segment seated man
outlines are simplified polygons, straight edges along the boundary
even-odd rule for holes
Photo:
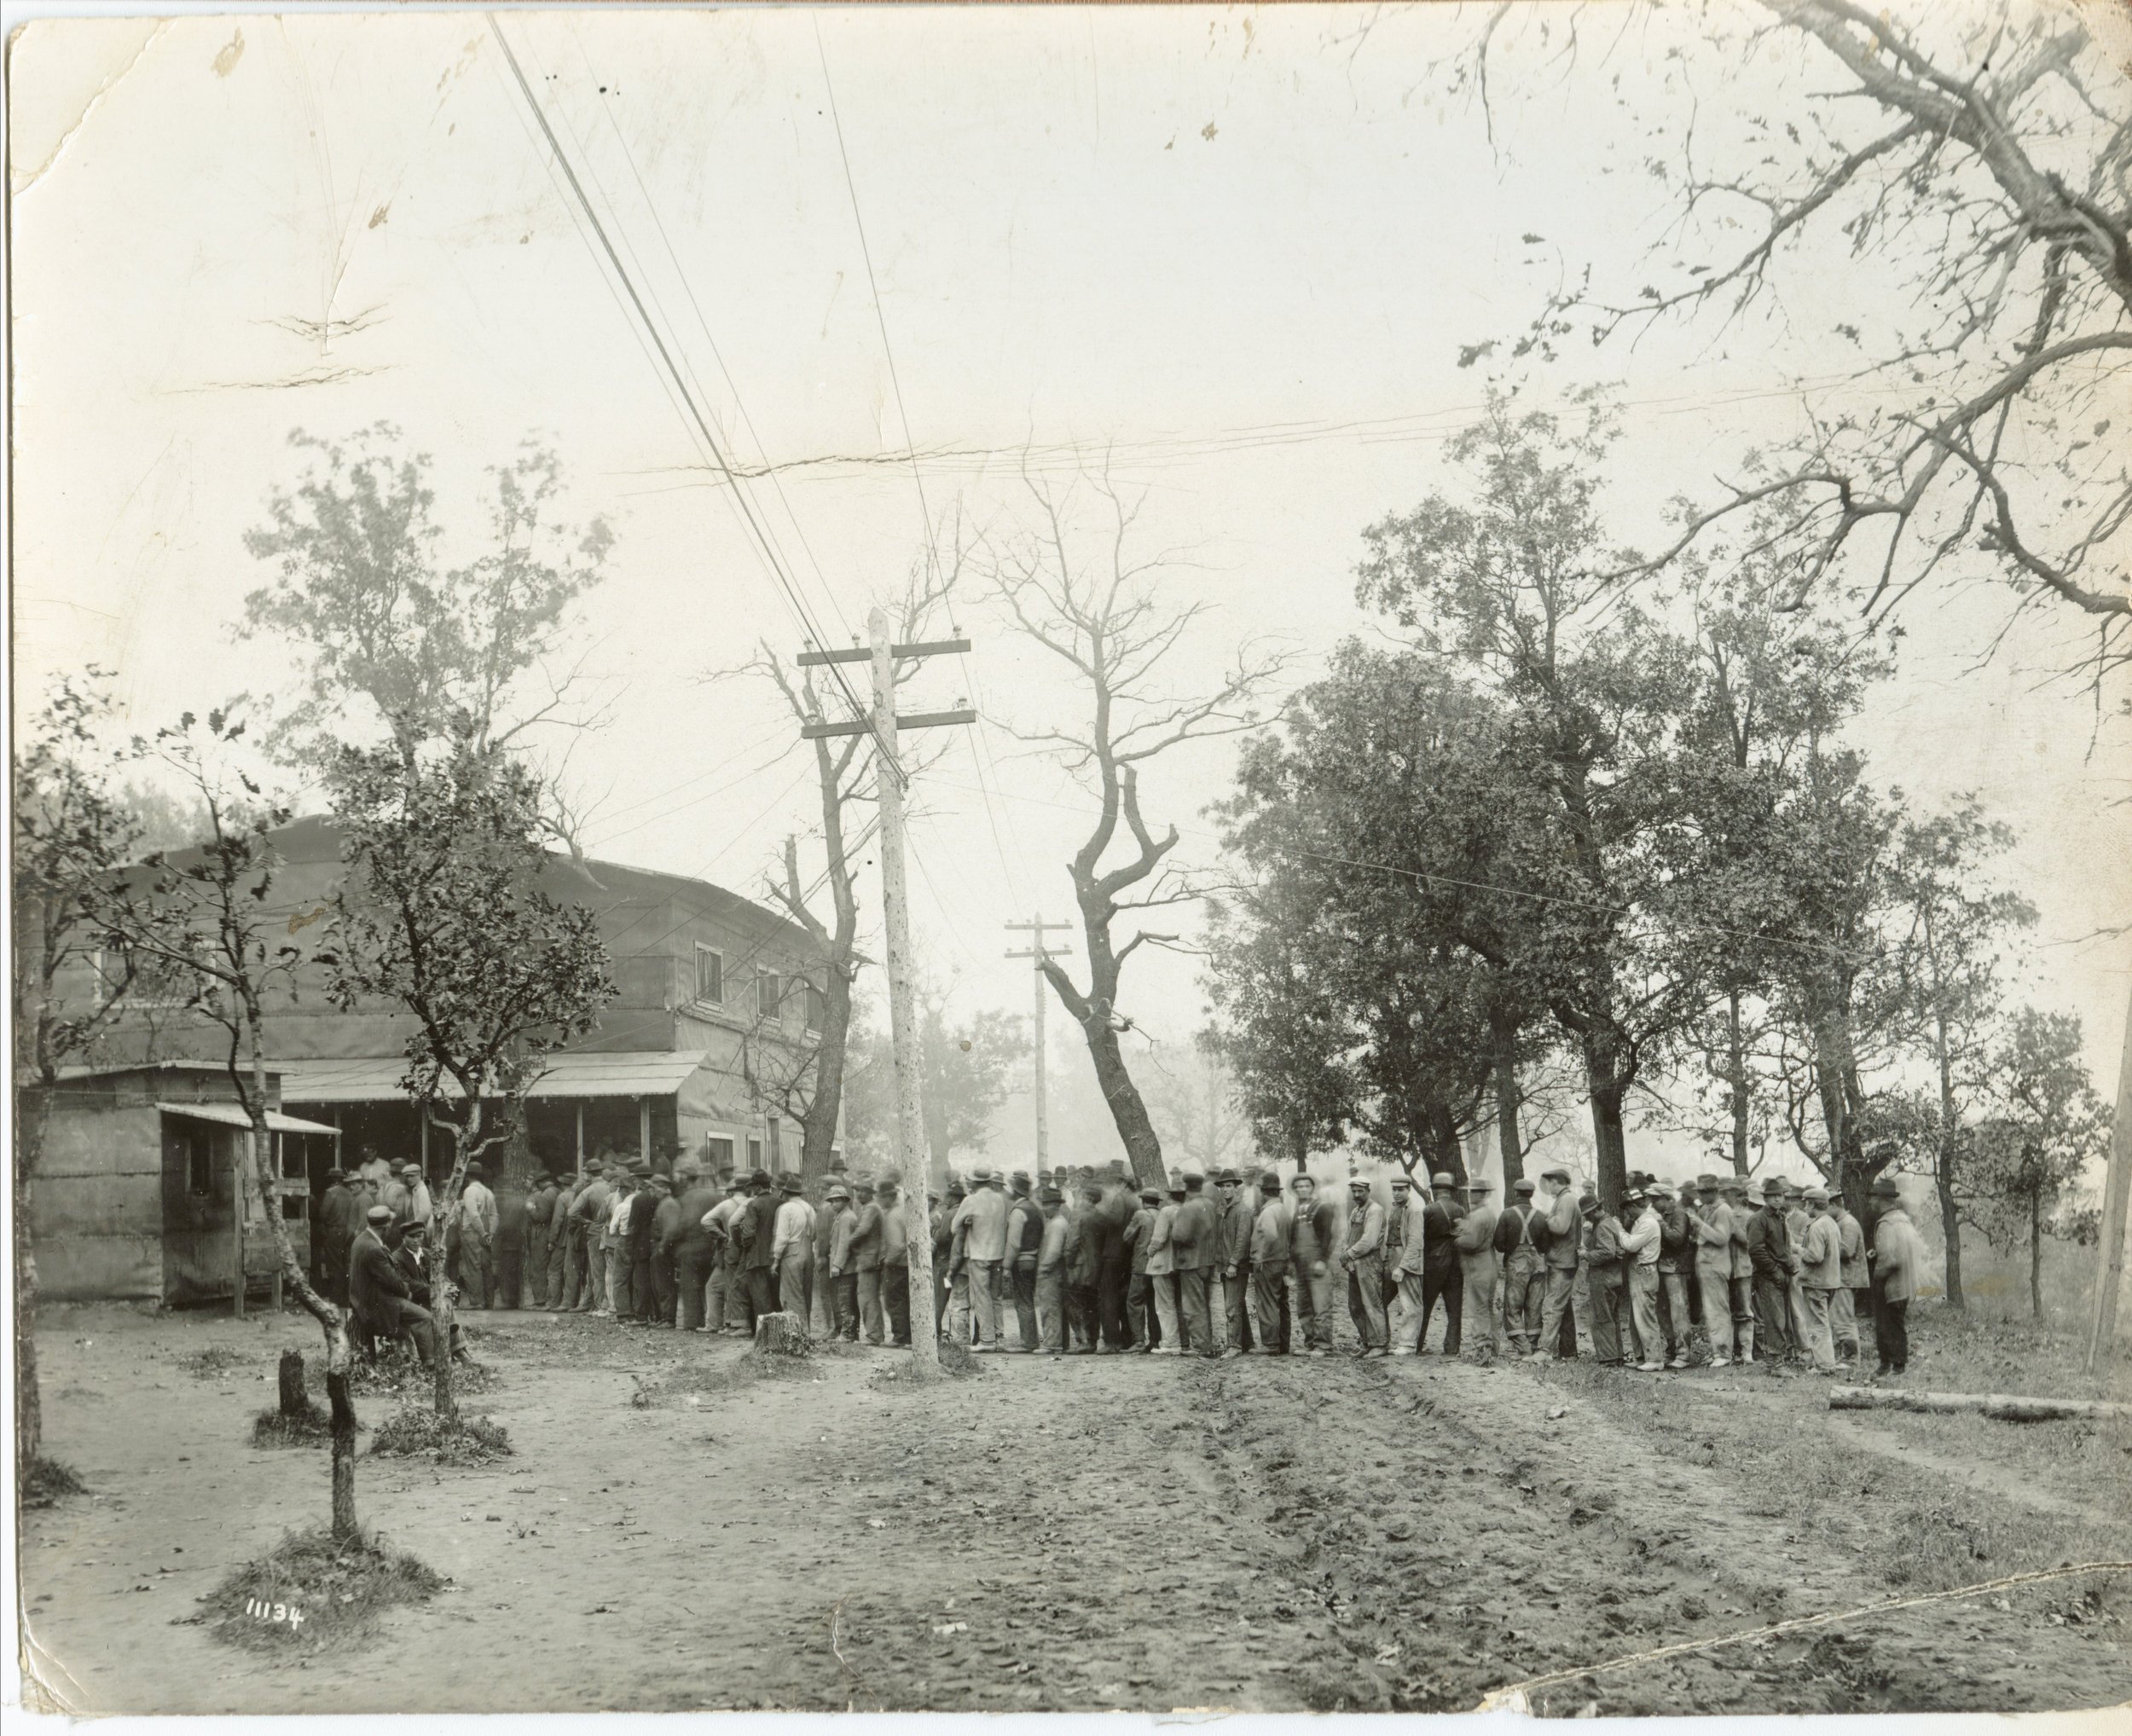
[[[364,1328],[376,1337],[392,1339],[405,1332],[412,1340],[425,1367],[433,1366],[436,1351],[433,1316],[416,1301],[405,1269],[385,1246],[382,1236],[394,1218],[391,1208],[381,1205],[369,1208],[364,1230],[356,1238],[351,1250],[349,1288],[353,1309]],[[402,1239],[403,1253],[412,1243],[419,1260],[426,1233],[410,1224]]]
[[[432,1295],[427,1276],[427,1224],[416,1223],[406,1226],[394,1257],[407,1279],[412,1301],[424,1310],[432,1310]],[[461,1337],[461,1329],[455,1316],[451,1329],[451,1347],[454,1358],[466,1360],[466,1354]],[[432,1341],[434,1335],[434,1311],[431,1313]]]

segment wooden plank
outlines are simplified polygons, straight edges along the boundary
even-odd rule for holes
[[[969,652],[972,643],[966,637],[950,639],[898,644],[891,647],[891,656],[905,658]],[[809,651],[799,654],[796,661],[800,667],[870,662],[872,653],[868,647],[854,647],[849,649],[827,651]]]
[[[2077,1400],[2026,1395],[1972,1394],[1908,1391],[1898,1388],[1837,1386],[1830,1390],[1830,1409],[1891,1409],[1933,1415],[1973,1413],[2003,1421],[2031,1421],[2077,1418],[2099,1419],[2132,1416],[2132,1403]]]
[[[965,709],[942,712],[897,717],[897,730],[962,725],[975,721],[976,715],[974,709]],[[855,720],[848,722],[803,725],[802,737],[807,740],[870,733],[873,726],[870,720]]]

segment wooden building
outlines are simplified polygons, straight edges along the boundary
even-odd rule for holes
[[[52,1103],[34,1192],[33,1224],[41,1295],[59,1299],[133,1299],[179,1305],[231,1297],[241,1267],[248,1291],[270,1283],[277,1260],[271,1234],[239,1177],[251,1126],[224,1068],[213,1063],[180,1062],[78,1070],[63,1076]],[[273,1151],[267,1156],[300,1264],[310,1264],[309,1175],[331,1166],[337,1133],[333,1126],[281,1112],[279,1074],[268,1074]]]

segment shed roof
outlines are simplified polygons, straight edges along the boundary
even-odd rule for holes
[[[545,1071],[527,1092],[533,1098],[663,1097],[675,1094],[703,1062],[705,1050],[564,1052],[549,1057]],[[408,1064],[403,1056],[302,1062],[281,1065],[283,1100],[291,1102],[337,1102],[404,1099],[399,1083]]]
[[[234,1103],[216,1103],[158,1102],[156,1108],[165,1114],[247,1129],[252,1124],[245,1111]],[[339,1130],[327,1125],[294,1117],[278,1111],[269,1110],[266,1118],[269,1130],[278,1132],[338,1136]]]

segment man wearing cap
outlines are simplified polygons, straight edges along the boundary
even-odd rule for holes
[[[1155,1221],[1163,1197],[1160,1192],[1151,1187],[1138,1190],[1134,1213],[1127,1221],[1124,1239],[1130,1262],[1127,1300],[1128,1325],[1134,1341],[1130,1346],[1144,1355],[1154,1351],[1160,1340],[1155,1295],[1156,1280],[1149,1272],[1148,1263]]]
[[[1800,1254],[1811,1217],[1806,1205],[1803,1185],[1787,1182],[1785,1206],[1786,1225],[1794,1258],[1793,1270],[1787,1289],[1787,1305],[1795,1358],[1805,1362],[1809,1357],[1809,1339]]]
[[[1666,1366],[1677,1369],[1688,1368],[1692,1336],[1689,1300],[1689,1282],[1694,1263],[1692,1232],[1672,1183],[1654,1178],[1646,1188],[1660,1228],[1657,1265],[1660,1321],[1665,1340]]]
[[[759,1317],[777,1311],[779,1304],[778,1267],[775,1256],[775,1220],[780,1203],[768,1171],[759,1168],[750,1172],[747,1203],[729,1220],[734,1260],[740,1274],[741,1330],[752,1338]]]
[[[1875,1217],[1871,1261],[1877,1362],[1876,1380],[1905,1375],[1909,1357],[1907,1313],[1921,1274],[1925,1255],[1922,1239],[1910,1218],[1893,1178],[1882,1175],[1872,1183],[1871,1195],[1880,1208]]]
[[[1840,1233],[1829,1211],[1829,1196],[1826,1189],[1816,1185],[1805,1190],[1803,1199],[1810,1215],[1799,1250],[1799,1274],[1805,1323],[1805,1344],[1815,1374],[1831,1376],[1838,1369],[1832,1332],[1834,1295],[1843,1287]]]
[[[1512,1183],[1512,1200],[1503,1207],[1496,1223],[1492,1244],[1502,1263],[1502,1317],[1510,1354],[1528,1357],[1537,1345],[1545,1291],[1544,1262],[1533,1233],[1535,1182],[1521,1177]]]
[[[1648,1195],[1638,1187],[1624,1196],[1627,1216],[1622,1242],[1628,1281],[1628,1300],[1637,1369],[1642,1372],[1663,1371],[1663,1333],[1658,1319],[1660,1219]]]
[[[1123,1163],[1113,1158],[1101,1173],[1102,1196],[1091,1218],[1095,1241],[1097,1308],[1104,1347],[1115,1352],[1134,1348],[1135,1331],[1128,1305],[1134,1262],[1125,1239],[1127,1229],[1139,1207],[1136,1189],[1128,1183]]]
[[[1382,1357],[1388,1353],[1388,1337],[1382,1298],[1381,1263],[1385,1218],[1384,1208],[1373,1198],[1370,1180],[1358,1174],[1349,1178],[1350,1201],[1345,1237],[1338,1258],[1347,1275],[1348,1307],[1359,1339],[1358,1356]]]
[[[1550,1359],[1560,1354],[1565,1336],[1573,1346],[1572,1297],[1579,1261],[1579,1207],[1570,1191],[1572,1178],[1567,1169],[1557,1166],[1544,1171],[1540,1178],[1541,1190],[1545,1198],[1538,1222],[1534,1224],[1546,1269],[1546,1289],[1543,1302],[1537,1358]]]
[[[1431,1178],[1431,1196],[1423,1210],[1422,1306],[1416,1327],[1416,1352],[1427,1354],[1427,1338],[1438,1300],[1443,1303],[1446,1323],[1441,1353],[1450,1357],[1459,1354],[1463,1338],[1464,1276],[1459,1258],[1457,1229],[1466,1213],[1456,1196],[1456,1182],[1450,1172],[1438,1172]]]
[[[1204,1191],[1204,1174],[1196,1171],[1184,1174],[1185,1200],[1174,1214],[1169,1235],[1174,1264],[1180,1334],[1179,1348],[1188,1353],[1206,1356],[1216,1355],[1209,1309],[1208,1272],[1216,1258],[1216,1214]]]
[[[964,1233],[963,1262],[968,1278],[972,1353],[998,1351],[999,1345],[998,1305],[1000,1266],[1005,1254],[1008,1204],[996,1171],[982,1167],[972,1171],[970,1191],[955,1214],[954,1223]]]
[[[1257,1355],[1289,1354],[1290,1316],[1287,1285],[1293,1247],[1292,1208],[1284,1201],[1277,1171],[1269,1166],[1259,1178],[1260,1201],[1253,1222],[1249,1260],[1252,1310],[1255,1322]]]
[[[1785,1214],[1785,1188],[1781,1181],[1772,1178],[1764,1183],[1762,1204],[1747,1224],[1746,1241],[1753,1270],[1756,1320],[1762,1358],[1774,1375],[1794,1354],[1789,1325],[1788,1287],[1794,1261]]]
[[[1185,1190],[1180,1176],[1173,1179],[1166,1190],[1166,1200],[1156,1207],[1147,1239],[1146,1274],[1150,1282],[1156,1320],[1154,1354],[1173,1356],[1182,1354],[1173,1233],[1174,1221],[1185,1200]]]
[[[912,1344],[909,1249],[915,1236],[922,1233],[914,1213],[900,1196],[899,1183],[893,1172],[887,1172],[874,1185],[874,1198],[881,1222],[877,1290],[880,1307],[884,1315],[887,1341],[896,1347],[908,1348]]]
[[[799,1176],[787,1172],[779,1181],[779,1199],[771,1222],[771,1268],[775,1272],[779,1308],[805,1323],[809,1318],[808,1293],[811,1280],[815,1212],[803,1196]]]
[[[884,1207],[877,1195],[877,1188],[862,1176],[851,1179],[853,1222],[850,1231],[849,1270],[856,1276],[857,1328],[866,1341],[878,1346],[885,1341],[883,1312],[884,1224]]]
[[[720,1204],[722,1193],[696,1161],[684,1165],[671,1243],[667,1252],[675,1276],[678,1329],[699,1332],[704,1326],[707,1294],[715,1264],[717,1240],[704,1221]]]
[[[1093,1218],[1102,1201],[1102,1189],[1092,1172],[1075,1183],[1079,1197],[1078,1209],[1069,1197],[1063,1210],[1069,1225],[1065,1258],[1065,1313],[1071,1348],[1075,1353],[1095,1354],[1104,1351],[1097,1285],[1097,1239]]]
[[[1218,1252],[1216,1274],[1220,1283],[1223,1303],[1219,1326],[1225,1338],[1224,1354],[1231,1357],[1243,1355],[1252,1344],[1248,1291],[1254,1216],[1250,1201],[1243,1195],[1241,1175],[1233,1168],[1223,1168],[1217,1176]]]
[[[326,1186],[313,1207],[316,1287],[327,1300],[345,1305],[349,1256],[358,1229],[351,1223],[355,1198],[345,1184],[345,1172],[336,1166],[325,1172]]]
[[[1330,1201],[1318,1199],[1314,1179],[1301,1167],[1291,1183],[1291,1272],[1294,1279],[1295,1324],[1306,1355],[1321,1357],[1328,1354],[1333,1340],[1331,1261],[1339,1241],[1338,1213]]]
[[[1458,1255],[1462,1285],[1462,1323],[1471,1322],[1474,1330],[1467,1344],[1468,1354],[1479,1362],[1491,1362],[1501,1348],[1498,1309],[1498,1255],[1493,1243],[1499,1215],[1492,1200],[1493,1183],[1483,1178],[1470,1178],[1464,1190],[1466,1208],[1454,1231],[1453,1241]]]
[[[1031,1287],[1036,1317],[1040,1323],[1039,1347],[1046,1355],[1061,1356],[1067,1348],[1065,1320],[1069,1224],[1061,1189],[1053,1184],[1044,1188],[1040,1201],[1034,1201],[1039,1212],[1040,1233]]]
[[[425,1367],[434,1367],[436,1357],[434,1320],[429,1311],[414,1302],[408,1279],[384,1244],[383,1233],[394,1217],[389,1207],[380,1205],[368,1208],[364,1230],[356,1238],[351,1249],[349,1282],[352,1308],[366,1329],[376,1337],[391,1338],[404,1331],[412,1339]]]
[[[852,1232],[858,1220],[851,1199],[851,1190],[842,1180],[831,1179],[826,1191],[824,1205],[817,1218],[818,1234],[825,1224],[828,1231],[827,1251],[823,1256],[825,1276],[817,1286],[818,1295],[826,1295],[831,1316],[830,1335],[855,1342],[859,1335],[858,1279],[852,1252]]]
[[[494,1282],[495,1241],[499,1220],[495,1197],[486,1183],[484,1166],[477,1160],[466,1164],[457,1222],[459,1234],[461,1285],[469,1308],[486,1310],[490,1305]]]
[[[830,1274],[836,1222],[839,1214],[829,1209],[828,1188],[834,1185],[845,1187],[849,1208],[855,1191],[840,1159],[821,1178],[822,1195],[815,1207],[810,1241],[808,1330],[823,1340],[838,1337],[842,1328],[837,1314],[834,1283]]]
[[[1832,1298],[1832,1336],[1839,1363],[1856,1363],[1861,1359],[1862,1347],[1857,1323],[1857,1300],[1859,1291],[1869,1288],[1869,1268],[1863,1229],[1839,1190],[1830,1194],[1829,1217],[1838,1228],[1842,1284]]]
[[[1007,1348],[1023,1353],[1034,1352],[1040,1346],[1040,1305],[1037,1292],[1038,1260],[1046,1234],[1046,1224],[1052,1215],[1033,1193],[1031,1178],[1026,1172],[1017,1171],[1011,1178],[1005,1247],[1020,1342]]]
[[[640,1163],[631,1166],[633,1187],[623,1225],[623,1246],[621,1258],[626,1264],[629,1305],[625,1315],[618,1311],[617,1317],[647,1325],[658,1319],[653,1253],[656,1240],[656,1219],[662,1192],[669,1186],[663,1177],[651,1173],[647,1166]]]
[[[707,1241],[708,1275],[704,1293],[704,1329],[710,1334],[726,1335],[737,1334],[744,1312],[744,1281],[740,1256],[733,1241],[737,1218],[746,1210],[750,1201],[747,1177],[737,1174],[724,1178],[719,1189],[721,1195],[703,1214],[698,1223]]]
[[[544,1169],[536,1172],[530,1180],[526,1196],[526,1235],[522,1305],[529,1308],[546,1308],[549,1293],[548,1276],[554,1210],[559,1193],[553,1175]]]
[[[1580,1203],[1582,1253],[1588,1276],[1589,1322],[1594,1358],[1602,1366],[1622,1367],[1625,1358],[1619,1328],[1625,1289],[1625,1231],[1617,1217],[1606,1210],[1596,1195],[1585,1196]]]
[[[1694,1264],[1712,1368],[1723,1368],[1730,1364],[1734,1346],[1730,1282],[1733,1226],[1730,1211],[1720,1196],[1716,1177],[1698,1177],[1696,1202],[1685,1207],[1683,1214],[1693,1238]]]
[[[1732,1220],[1730,1288],[1735,1360],[1744,1366],[1755,1361],[1755,1335],[1753,1264],[1747,1244],[1748,1228],[1753,1216],[1753,1201],[1745,1178],[1736,1174],[1727,1177],[1721,1184],[1721,1193]]]
[[[580,1312],[593,1311],[601,1305],[602,1268],[601,1239],[611,1199],[611,1185],[596,1165],[588,1170],[568,1208],[569,1265],[562,1307]]]
[[[524,1282],[528,1224],[527,1203],[524,1190],[508,1173],[500,1175],[495,1196],[497,1223],[495,1243],[495,1264],[493,1305],[499,1310],[519,1310]]]

